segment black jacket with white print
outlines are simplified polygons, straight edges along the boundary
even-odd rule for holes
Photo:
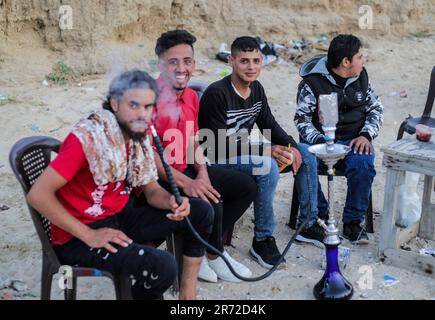
[[[383,122],[383,107],[379,99],[375,94],[368,79],[367,71],[364,69],[358,77],[348,78],[344,87],[339,87],[327,67],[327,57],[323,54],[307,61],[301,66],[300,74],[303,79],[299,85],[297,96],[297,109],[294,117],[294,121],[297,128],[302,139],[311,144],[322,143],[325,141],[318,115],[318,98],[320,94],[329,94],[332,92],[336,92],[338,96],[338,101],[339,117],[337,125],[336,136],[336,140],[346,140],[355,138],[359,136],[364,136],[370,141],[374,139],[378,134]]]

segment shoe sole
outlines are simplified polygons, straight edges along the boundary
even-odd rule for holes
[[[342,236],[345,240],[346,238],[350,243],[355,245],[364,244],[369,244],[369,240],[368,239],[364,239],[352,240],[348,237],[344,235]]]
[[[259,255],[251,248],[249,252],[251,256],[255,258],[260,265],[268,269],[274,268],[272,267],[274,266],[267,263],[262,259],[260,255]]]
[[[212,279],[198,276],[197,278],[202,281],[212,283],[217,283],[218,281],[217,277],[216,279]]]
[[[218,276],[218,278],[224,281],[235,283],[239,283],[243,281],[242,280],[234,276],[234,278],[230,278],[222,277]]]
[[[300,243],[307,243],[315,245],[315,246],[320,248],[323,249],[325,248],[324,243],[314,239],[306,238],[300,235],[298,235],[297,237],[296,235],[295,241],[299,242]]]

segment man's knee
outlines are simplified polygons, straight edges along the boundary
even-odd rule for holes
[[[361,154],[363,155],[356,154],[352,155],[347,159],[346,164],[346,169],[370,170],[374,170],[374,155],[369,155]]]
[[[253,177],[254,175],[256,181],[261,183],[262,182],[266,181],[268,185],[272,185],[277,184],[280,175],[278,165],[276,161],[272,158],[267,156],[262,156],[259,165],[253,168]]]
[[[298,144],[298,148],[302,158],[303,165],[307,166],[307,168],[312,168],[315,170],[317,170],[318,164],[317,159],[308,149],[310,146],[306,144],[300,143]]]
[[[255,199],[257,191],[257,184],[255,180],[249,175],[245,174],[242,174],[237,176],[237,183],[243,186],[244,191],[248,198],[249,197],[252,201]]]
[[[175,257],[170,253],[166,251],[156,249],[151,252],[151,255],[144,256],[141,265],[138,266],[136,277],[136,282],[132,288],[132,292],[133,298],[141,300],[144,299],[159,299],[166,290],[171,286],[178,275],[178,266]]]
[[[188,216],[192,218],[192,223],[199,228],[203,229],[207,233],[211,233],[212,228],[214,220],[214,210],[212,206],[207,202],[201,199],[191,198],[190,200],[191,210],[191,214]]]
[[[170,253],[165,251],[161,251],[161,254],[158,260],[158,268],[159,272],[162,276],[162,282],[163,286],[168,288],[174,281],[175,279],[178,275],[178,267],[177,262],[174,256]]]

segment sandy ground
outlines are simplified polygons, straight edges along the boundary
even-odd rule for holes
[[[39,299],[41,260],[40,244],[25,204],[22,192],[8,164],[8,154],[13,144],[21,138],[34,135],[46,135],[61,139],[65,137],[74,123],[91,110],[99,107],[115,67],[108,74],[88,77],[77,83],[65,86],[43,86],[42,81],[56,60],[54,54],[42,49],[5,52],[4,60],[0,60],[0,94],[9,98],[0,102],[2,135],[0,139],[0,205],[9,208],[0,212],[0,277],[21,279],[29,288],[32,296],[17,297],[12,295],[13,299]],[[430,71],[434,63],[435,37],[422,38],[386,39],[375,38],[368,41],[366,66],[375,90],[384,104],[385,122],[379,137],[374,143],[377,153],[376,164],[377,174],[373,187],[373,202],[375,212],[382,212],[385,177],[380,148],[394,141],[401,121],[409,114],[418,115],[422,112],[426,99]],[[294,245],[287,254],[285,267],[260,282],[235,284],[220,281],[216,284],[199,282],[198,299],[313,299],[312,288],[322,276],[321,264],[323,259],[320,249],[309,245]],[[370,244],[366,246],[354,246],[345,241],[343,245],[351,249],[351,255],[348,265],[342,272],[354,285],[355,293],[353,299],[435,299],[435,279],[380,263],[377,258],[380,225],[382,216],[378,213],[375,217],[375,234],[370,235]],[[265,67],[260,79],[266,90],[272,110],[280,124],[293,135],[297,136],[293,121],[297,85],[300,80],[297,67],[292,64],[273,64]],[[232,247],[227,248],[233,257],[247,265],[256,276],[266,271],[250,258],[248,252],[252,240],[253,228],[252,220],[253,212],[250,208],[237,224]],[[280,180],[275,199],[277,225],[276,236],[279,248],[284,248],[293,232],[286,224],[288,220],[293,184],[292,176],[285,176]],[[155,60],[147,46],[130,45],[122,47],[118,45],[111,57],[128,66],[143,66],[143,53],[152,59],[147,64],[150,71],[156,76]],[[79,280],[78,299],[114,299],[114,290],[108,279]],[[218,80],[226,65],[215,60],[209,51],[198,49],[197,54],[197,79],[207,82]],[[344,202],[346,186],[344,178],[336,178],[336,211],[339,216]],[[357,284],[362,275],[360,266],[369,266],[373,276],[372,288],[364,289]],[[400,281],[392,286],[384,286],[384,275],[392,276]],[[62,299],[61,291],[54,284],[52,294],[54,299]],[[0,299],[9,291],[0,289]],[[400,97],[402,91],[406,91],[407,97]],[[174,299],[169,292],[165,298]]]

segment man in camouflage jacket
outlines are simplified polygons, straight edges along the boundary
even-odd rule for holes
[[[299,132],[302,142],[309,144],[325,143],[325,137],[319,120],[318,109],[318,96],[324,94],[337,93],[338,101],[338,120],[335,136],[335,143],[344,144],[353,148],[346,157],[336,165],[344,167],[348,185],[347,196],[343,214],[343,236],[353,242],[361,244],[368,243],[368,237],[365,231],[361,226],[368,206],[372,183],[376,172],[374,166],[374,149],[371,141],[376,138],[383,122],[383,106],[373,91],[365,68],[361,42],[358,38],[352,35],[340,35],[333,39],[328,51],[328,55],[314,57],[303,64],[300,70],[300,74],[303,79],[299,84],[297,98],[297,109],[294,119],[295,124]],[[319,185],[318,203],[319,217],[324,218],[328,215],[328,205]],[[319,166],[323,165],[320,160]]]

